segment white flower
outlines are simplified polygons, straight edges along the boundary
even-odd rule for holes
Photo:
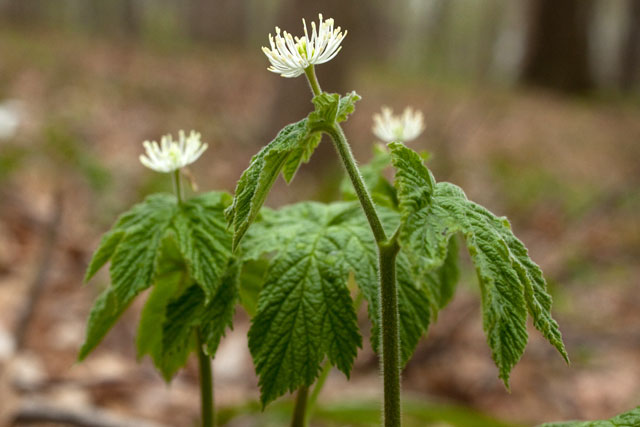
[[[382,114],[373,114],[374,125],[372,131],[377,137],[386,142],[391,142],[396,141],[405,142],[410,141],[418,137],[424,130],[423,114],[419,111],[415,111],[410,107],[406,108],[401,116],[394,116],[392,110],[387,107],[382,107]]]
[[[275,28],[276,34],[275,38],[269,33],[269,39],[271,48],[263,47],[263,51],[272,65],[267,69],[284,77],[296,77],[304,73],[305,69],[312,65],[321,64],[329,61],[335,57],[341,49],[340,45],[347,33],[346,29],[343,34],[340,27],[334,28],[334,20],[330,18],[324,21],[321,13],[319,15],[319,22],[317,30],[315,22],[311,22],[312,32],[311,37],[309,37],[305,20],[303,20],[304,31],[305,35],[301,37],[295,37],[285,31],[281,32],[280,28]]]
[[[171,135],[164,135],[161,139],[161,143],[145,141],[143,145],[146,151],[146,156],[142,154],[139,158],[141,163],[145,166],[156,171],[165,173],[172,172],[188,165],[196,161],[207,148],[209,145],[201,143],[201,134],[192,130],[187,137],[182,129],[179,133],[179,140],[174,142]]]

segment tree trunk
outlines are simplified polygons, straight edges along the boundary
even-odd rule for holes
[[[9,20],[13,24],[18,24],[22,25],[35,23],[40,18],[41,12],[41,5],[39,0],[8,0],[4,6],[4,11]]]
[[[122,9],[123,29],[125,34],[132,36],[138,35],[140,31],[140,8],[138,4],[137,0],[123,0]]]
[[[623,42],[620,59],[620,81],[619,79],[620,88],[624,91],[628,91],[634,87],[640,76],[640,0],[630,0],[628,18],[626,32]]]
[[[523,83],[542,87],[564,92],[584,92],[592,88],[593,84],[589,62],[589,29],[593,6],[593,0],[530,0],[530,17],[525,59],[521,79]]]

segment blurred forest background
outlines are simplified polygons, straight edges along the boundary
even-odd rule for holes
[[[285,124],[299,119],[312,108],[304,79],[285,79],[267,71],[268,62],[260,50],[276,25],[297,35],[302,32],[300,17],[315,21],[319,11],[350,32],[337,59],[316,69],[324,89],[336,92],[355,90],[364,97],[346,128],[357,158],[364,164],[372,155],[371,116],[386,104],[400,111],[407,104],[424,111],[427,130],[411,147],[432,153],[429,163],[438,180],[449,180],[465,188],[470,198],[511,219],[513,227],[546,273],[555,301],[554,307],[573,363],[568,368],[534,330],[523,361],[514,369],[511,394],[502,388],[482,332],[478,293],[473,272],[465,263],[460,292],[434,325],[404,372],[408,425],[468,426],[531,425],[551,420],[608,418],[640,404],[640,81],[640,0],[320,0],[0,0],[0,425],[50,425],[56,419],[73,426],[88,418],[96,425],[191,425],[198,417],[197,372],[193,363],[167,387],[146,359],[136,364],[134,343],[139,300],[86,363],[74,364],[91,302],[109,280],[105,273],[83,288],[82,277],[92,250],[118,214],[153,191],[171,191],[169,177],[146,170],[138,162],[142,141],[184,129],[199,129],[210,148],[191,171],[201,190],[220,189],[231,191],[250,158]],[[257,383],[245,341],[250,318],[238,308],[235,330],[224,339],[214,362],[216,397],[222,420],[230,426],[285,426],[290,404],[285,398],[261,413],[257,404]],[[366,340],[350,382],[332,372],[314,416],[314,426],[376,425],[379,409],[377,360]],[[267,204],[273,207],[306,198],[328,201],[338,199],[341,171],[330,144],[324,142],[290,187],[279,181]],[[364,310],[359,319],[368,331]]]

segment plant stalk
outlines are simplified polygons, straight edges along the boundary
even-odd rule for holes
[[[315,69],[313,65],[311,65],[305,69],[305,74],[306,76],[312,92],[314,96],[319,96],[322,92],[318,80],[315,73]]]
[[[322,390],[330,372],[332,368],[331,363],[327,360],[324,365],[322,371],[319,376],[308,400],[307,406],[307,410],[306,421],[308,422],[312,415],[319,395]]]
[[[199,330],[196,330],[197,351],[199,366],[200,393],[201,401],[201,422],[202,427],[214,427],[215,423],[214,401],[213,382],[213,377],[210,358],[204,353],[201,335]],[[180,174],[180,169],[176,169],[172,174],[175,194],[179,205],[183,202]]]
[[[324,129],[330,136],[351,181],[363,210],[370,226],[378,247],[378,251],[380,274],[380,291],[379,295],[381,311],[380,315],[382,356],[380,364],[383,375],[384,390],[383,423],[385,427],[401,427],[400,382],[400,357],[399,316],[396,277],[396,257],[400,249],[397,240],[397,232],[388,240],[373,202],[358,168],[345,135],[338,123],[334,123],[331,127]],[[314,96],[322,93],[312,65],[304,70]]]
[[[401,369],[400,354],[399,322],[398,299],[396,281],[396,257],[399,251],[399,246],[396,238],[378,245],[379,255],[380,284],[381,332],[382,361],[381,362],[384,386],[384,425],[388,427],[401,426],[401,407],[400,402],[401,388],[400,373]]]
[[[200,383],[201,405],[201,413],[202,427],[213,427],[215,424],[214,401],[213,386],[213,378],[210,359],[204,352],[202,341],[199,330],[197,333],[197,349],[199,364]]]
[[[303,386],[298,389],[297,396],[295,402],[295,406],[293,415],[291,423],[291,427],[306,427],[307,423],[306,416],[307,405],[308,391],[309,391],[307,386]]]

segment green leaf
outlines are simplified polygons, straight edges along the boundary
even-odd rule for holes
[[[89,353],[95,348],[127,308],[117,301],[112,286],[102,292],[96,300],[93,306],[88,319],[86,337],[78,356],[79,361],[84,360]]]
[[[89,267],[88,278],[110,259],[111,286],[104,291],[94,305],[89,318],[85,341],[80,351],[79,360],[84,359],[100,341],[138,294],[152,284],[154,272],[157,266],[157,260],[160,246],[175,213],[177,205],[174,197],[160,194],[151,196],[120,217],[113,229],[104,239]]]
[[[312,113],[309,114],[309,120],[310,124],[313,128],[325,126],[332,126],[336,121],[340,104],[340,95],[335,93],[329,93],[323,92],[312,99],[315,109]]]
[[[632,410],[616,416],[608,420],[588,421],[577,421],[559,422],[545,423],[539,427],[635,427],[640,426],[640,405]]]
[[[98,248],[92,257],[85,275],[84,281],[87,282],[107,263],[115,251],[118,245],[126,233],[122,230],[115,229],[106,233],[102,238]]]
[[[243,263],[242,269],[239,280],[239,301],[250,317],[254,317],[257,312],[258,297],[269,265],[268,261],[263,259],[258,260],[249,260]]]
[[[361,175],[376,205],[396,209],[398,208],[398,202],[395,188],[391,184],[384,175],[384,171],[391,165],[391,157],[389,152],[385,146],[377,143],[374,147],[374,154],[372,160],[367,164],[360,168]],[[345,176],[341,183],[340,189],[342,196],[345,200],[357,200],[357,196],[349,178]]]
[[[448,244],[447,253],[443,264],[437,269],[426,272],[425,282],[428,293],[430,296],[430,300],[434,302],[433,313],[437,316],[437,311],[441,310],[450,302],[453,297],[459,277],[458,258],[458,245],[455,237],[451,237]]]
[[[184,354],[182,359],[176,358],[169,360],[163,356],[162,335],[163,330],[157,325],[162,325],[165,319],[166,308],[171,299],[183,292],[185,287],[192,282],[188,275],[186,266],[173,237],[168,236],[163,242],[154,281],[153,289],[148,298],[142,311],[136,339],[137,356],[140,360],[144,355],[149,354],[158,370],[162,373],[167,382],[177,370],[185,364],[188,353]]]
[[[126,227],[125,234],[112,255],[110,269],[111,285],[119,303],[126,305],[140,292],[151,285],[154,272],[157,266],[157,259],[161,243],[176,211],[177,206],[173,197],[165,195],[156,195],[148,197],[145,202],[134,207],[137,215],[129,217],[123,217],[116,227]]]
[[[180,360],[183,354],[191,349],[194,332],[199,334],[204,346],[205,353],[212,357],[214,356],[220,341],[224,335],[227,327],[231,327],[237,298],[237,282],[239,270],[237,263],[231,262],[223,277],[222,282],[212,299],[209,303],[205,303],[204,294],[201,287],[195,285],[190,287],[181,295],[169,303],[166,310],[166,315],[163,325],[162,347],[166,365],[171,365],[174,358]],[[171,372],[169,378],[176,372]]]
[[[335,93],[328,93],[324,92],[314,97],[312,101],[316,109],[308,116],[310,129],[321,129],[325,127],[332,126],[336,123],[346,121],[349,115],[355,111],[355,103],[361,99],[361,98],[354,90],[343,97]]]
[[[309,134],[307,138],[303,140],[301,144],[290,154],[283,168],[283,176],[286,182],[290,183],[293,179],[297,171],[302,163],[307,163],[321,140],[322,134],[318,132]]]
[[[341,255],[354,274],[357,285],[367,301],[369,317],[372,323],[371,342],[375,351],[379,351],[379,341],[380,335],[378,261],[375,241],[359,205],[355,203],[349,216],[344,217],[342,225],[344,232],[343,240],[336,240],[338,245],[342,247]],[[397,268],[398,304],[400,315],[400,323],[399,327],[402,365],[406,364],[411,357],[421,337],[427,331],[430,321],[430,301],[420,282],[415,280],[410,274],[408,261],[404,253],[399,253],[397,259]],[[394,229],[399,221],[399,214],[388,209],[378,208],[379,213],[386,228]]]
[[[245,171],[238,182],[233,203],[226,212],[228,220],[234,230],[233,249],[235,249],[251,224],[255,219],[267,196],[270,189],[281,171],[287,183],[291,182],[300,165],[304,162],[308,162],[313,152],[321,140],[321,131],[324,127],[333,125],[338,121],[344,121],[355,108],[355,102],[360,98],[354,91],[342,98],[337,94],[323,93],[313,98],[315,109],[308,117],[297,122],[285,126],[271,142],[252,158],[249,166]]]
[[[259,299],[257,315],[253,319],[249,335],[249,345],[260,380],[261,400],[264,405],[288,391],[292,391],[303,385],[311,385],[319,374],[320,364],[325,357],[348,376],[361,340],[357,327],[356,316],[347,285],[349,270],[343,259],[342,241],[346,235],[341,224],[343,218],[352,214],[355,205],[350,203],[327,205],[316,203],[300,203],[277,212],[266,210],[260,223],[255,223],[253,236],[259,239],[268,233],[275,236],[259,247],[267,252],[278,251],[271,263]]]
[[[272,141],[253,157],[248,168],[244,172],[238,182],[233,203],[226,211],[227,218],[234,230],[233,243],[234,251],[243,236],[256,217],[277,177],[286,165],[287,169],[286,176],[291,180],[300,162],[309,157],[313,146],[317,144],[316,137],[309,134],[306,118],[298,122],[285,126]]]
[[[212,298],[220,284],[222,276],[225,272],[231,255],[232,238],[227,228],[223,210],[230,204],[230,197],[225,193],[211,192],[191,199],[181,204],[178,212],[173,221],[173,230],[175,231],[180,250],[186,261],[190,275],[204,290],[207,302]]]
[[[279,252],[280,248],[289,247],[304,249],[307,245],[301,242],[308,238],[309,230],[313,230],[322,224],[327,224],[325,236],[333,245],[332,253],[344,263],[349,271],[353,273],[358,286],[368,302],[370,318],[373,324],[372,342],[376,350],[379,331],[378,272],[376,245],[365,217],[359,205],[353,202],[324,205],[319,203],[302,203],[293,205],[274,211],[266,208],[262,210],[262,220],[253,226],[243,244],[243,255],[254,258],[263,253]],[[402,358],[405,363],[413,352],[420,338],[427,329],[429,322],[429,302],[426,294],[418,283],[409,275],[407,264],[401,253],[398,271],[399,301],[399,310],[403,315],[400,319],[400,329]],[[389,227],[397,226],[400,216],[395,212],[385,209],[383,219]]]
[[[340,98],[339,103],[336,120],[340,122],[346,121],[349,115],[355,111],[355,103],[361,99],[361,98],[354,90],[343,97]]]
[[[500,376],[508,387],[509,373],[524,351],[528,337],[526,327],[527,310],[533,318],[534,324],[567,360],[557,323],[550,317],[551,298],[546,289],[546,283],[538,266],[530,260],[526,248],[513,234],[507,220],[496,216],[482,207],[468,200],[460,188],[450,183],[437,183],[416,153],[399,143],[390,143],[392,159],[396,172],[396,184],[404,224],[399,237],[401,246],[409,258],[414,273],[427,274],[439,268],[445,268],[451,237],[460,232],[464,237],[478,276],[482,294],[483,324],[494,359],[500,371]]]

